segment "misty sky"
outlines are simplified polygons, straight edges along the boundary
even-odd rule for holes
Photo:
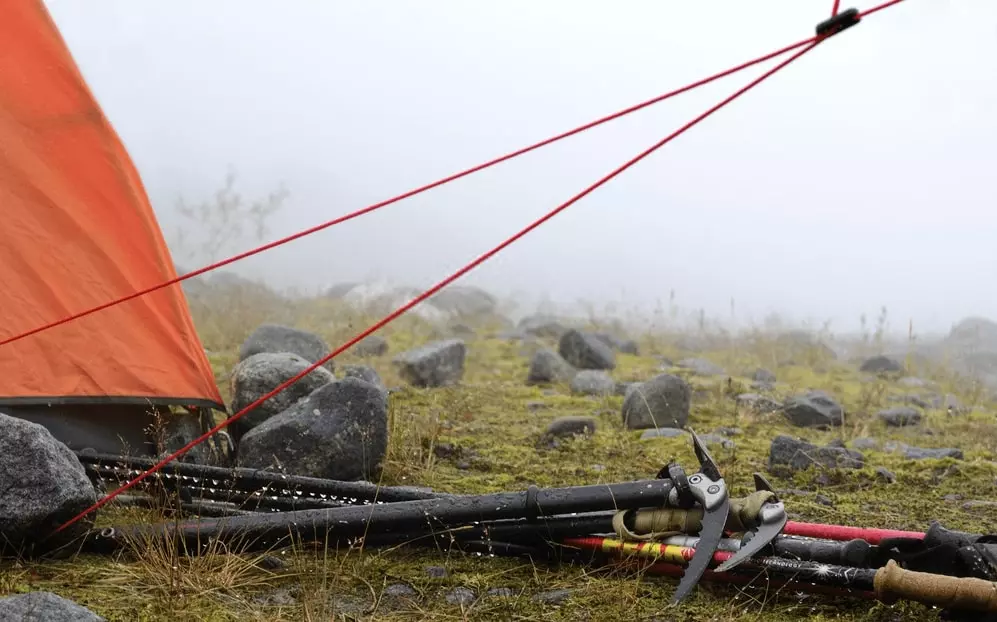
[[[177,227],[176,199],[208,199],[232,168],[246,197],[262,195],[284,182],[291,193],[267,240],[323,222],[807,37],[830,10],[831,0],[786,0],[762,2],[590,1],[417,2],[46,0],[97,98],[134,157],[167,235]],[[991,0],[906,0],[818,48],[468,275],[464,281],[507,293],[650,307],[675,289],[678,305],[726,317],[733,297],[739,321],[758,320],[771,310],[845,329],[886,305],[897,328],[912,317],[919,330],[941,330],[968,313],[997,317],[997,213],[994,193],[997,137],[997,4]],[[581,190],[761,73],[772,61],[516,160],[233,266],[283,285],[320,289],[338,282],[382,278],[427,287]]]

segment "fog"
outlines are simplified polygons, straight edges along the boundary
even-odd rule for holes
[[[50,0],[46,2],[96,96],[135,160],[168,238],[185,224],[176,212],[177,200],[208,201],[231,169],[246,199],[263,196],[283,183],[290,193],[262,241],[316,225],[810,36],[815,25],[829,14],[832,0],[673,2],[512,1],[354,2]],[[886,306],[894,324],[941,332],[965,315],[997,316],[997,212],[994,197],[997,91],[997,4],[990,0],[906,0],[829,41],[519,241],[460,281],[524,299],[651,309],[674,294],[677,305],[731,320],[747,324],[773,312],[846,330]],[[480,173],[231,266],[234,271],[315,292],[339,282],[375,279],[429,286],[528,224],[762,73],[772,61]],[[230,240],[232,253],[256,245],[252,236]]]

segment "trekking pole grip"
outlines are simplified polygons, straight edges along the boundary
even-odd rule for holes
[[[878,598],[886,602],[901,598],[947,608],[992,612],[997,612],[997,583],[973,577],[956,577],[906,570],[900,567],[894,560],[890,560],[886,566],[877,571],[874,580],[874,588]]]

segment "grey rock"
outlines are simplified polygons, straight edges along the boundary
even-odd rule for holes
[[[302,357],[291,352],[273,353],[265,352],[253,355],[241,361],[232,371],[231,384],[233,397],[231,405],[233,412],[238,412],[313,365]],[[230,424],[229,428],[234,440],[239,441],[244,434],[273,416],[287,409],[319,388],[335,380],[334,374],[324,367],[318,367],[301,379]]]
[[[896,475],[892,472],[884,467],[878,467],[876,470],[876,476],[883,480],[887,483],[891,484],[896,482]]]
[[[571,596],[572,592],[568,589],[557,589],[547,591],[534,595],[531,599],[532,601],[548,605],[558,605],[563,603]]]
[[[613,394],[616,390],[616,382],[611,378],[607,372],[599,370],[581,370],[573,378],[570,385],[572,392],[585,395],[604,396]]]
[[[664,427],[681,428],[687,423],[690,411],[692,392],[685,380],[677,376],[669,374],[661,374],[649,380],[631,387],[624,398],[622,409],[623,424],[630,429],[660,428]]]
[[[536,412],[542,410],[546,410],[551,408],[551,405],[541,402],[535,401],[531,401],[526,404],[527,409],[531,412]]]
[[[962,460],[964,457],[962,450],[957,448],[927,448],[911,447],[909,446],[904,448],[904,457],[911,460],[934,459],[952,458]]]
[[[545,432],[545,436],[549,438],[560,438],[571,437],[575,435],[590,435],[595,433],[596,427],[596,421],[593,417],[579,416],[564,416],[556,419],[549,424]]]
[[[825,506],[832,507],[835,505],[832,499],[822,494],[817,493],[819,494],[815,494],[815,501],[820,504]]]
[[[726,375],[726,371],[721,367],[705,359],[699,358],[689,358],[680,360],[676,364],[678,367],[690,370],[696,375],[703,376],[721,376]]]
[[[425,568],[425,569],[428,576],[433,579],[445,579],[448,575],[446,568],[439,566],[429,566]]]
[[[901,403],[918,407],[918,408],[927,409],[932,407],[932,403],[917,395],[909,394],[897,396],[895,395],[886,397],[888,401]]]
[[[770,384],[777,382],[776,375],[770,370],[763,368],[757,368],[752,376],[752,381]]]
[[[634,355],[639,355],[639,348],[637,343],[633,340],[619,337],[615,335],[607,333],[594,333],[593,336],[620,353]]]
[[[433,306],[454,316],[463,317],[488,316],[495,313],[498,305],[498,300],[491,294],[477,287],[471,286],[462,286],[450,285],[433,295],[428,301]]]
[[[890,357],[879,355],[865,360],[860,367],[860,371],[868,373],[899,373],[904,371],[902,363]]]
[[[290,587],[281,587],[253,596],[251,600],[254,604],[264,606],[290,607],[298,603],[301,592],[299,585]]]
[[[548,349],[541,349],[535,353],[531,361],[527,379],[527,384],[533,385],[538,384],[546,384],[570,382],[578,371],[558,353]]]
[[[389,345],[386,339],[378,335],[368,335],[356,344],[353,348],[353,353],[358,356],[363,357],[377,357],[388,353]]]
[[[740,428],[734,427],[719,427],[714,433],[729,437],[738,436],[744,433]]]
[[[823,428],[842,425],[844,413],[843,407],[827,394],[819,391],[811,391],[805,394],[792,397],[783,405],[783,412],[791,423],[799,427],[818,427]]]
[[[766,392],[775,390],[775,384],[770,382],[758,381],[753,381],[750,385],[751,390],[760,391]]]
[[[816,465],[828,468],[861,468],[864,463],[864,458],[860,452],[839,447],[819,447],[804,440],[785,435],[779,435],[773,439],[770,448],[768,467],[770,471],[775,472],[785,469],[792,471],[804,470]]]
[[[449,604],[464,606],[470,606],[476,599],[476,594],[469,588],[459,586],[454,588],[446,594],[445,599]]]
[[[878,412],[877,417],[887,425],[894,427],[912,426],[920,423],[922,419],[922,413],[914,408],[906,407],[899,407],[883,410]]]
[[[75,454],[64,444],[56,439],[45,426],[0,413],[0,550],[7,544],[15,549],[36,544],[35,539],[39,534],[49,534],[62,524],[97,502],[96,492]],[[41,546],[60,545],[78,536],[92,525],[95,516],[91,513]]]
[[[291,327],[275,324],[263,324],[250,334],[241,346],[240,353],[240,361],[261,353],[293,353],[313,364],[330,354],[329,345],[318,335],[311,332]],[[324,364],[331,371],[335,371],[331,360]]]
[[[405,352],[397,356],[394,360],[401,376],[409,383],[421,387],[439,387],[457,385],[463,377],[467,346],[461,339],[449,339],[431,343]]]
[[[564,333],[559,340],[558,352],[569,364],[578,369],[603,370],[610,370],[616,368],[615,355],[612,349],[593,335],[572,329]]]
[[[516,592],[510,588],[504,587],[498,588],[492,588],[487,591],[487,596],[491,597],[502,598],[512,598],[516,596]]]
[[[746,408],[759,413],[767,413],[777,411],[782,407],[780,403],[769,397],[758,394],[750,393],[746,393],[737,396],[736,401],[739,406]]]
[[[344,377],[349,377],[358,378],[385,390],[387,390],[379,374],[371,366],[351,364],[345,365],[340,369]]]
[[[684,430],[673,428],[658,428],[656,429],[648,429],[643,432],[640,437],[641,440],[646,440],[656,438],[675,438],[687,434]]]
[[[861,451],[873,450],[879,447],[879,443],[876,439],[865,437],[860,437],[852,441],[852,448]]]
[[[387,586],[384,591],[384,595],[397,598],[410,598],[416,596],[417,592],[409,585],[401,583],[396,583]]]
[[[916,377],[909,376],[899,379],[898,383],[904,386],[912,388],[921,388],[930,386],[929,381]]]
[[[559,339],[568,330],[558,319],[544,315],[533,315],[522,318],[517,325],[517,329],[522,333],[541,338],[546,338]]]
[[[990,509],[997,508],[997,501],[989,500],[970,500],[962,504],[961,508],[965,510],[984,509]]]
[[[180,449],[201,436],[206,430],[202,428],[199,418],[196,414],[189,412],[174,412],[167,419],[163,435],[161,452],[166,455],[171,455]],[[179,461],[200,464],[213,464],[214,458],[210,442],[202,442],[189,450],[178,459]]]
[[[0,619],[9,622],[106,622],[105,618],[99,616],[90,610],[74,602],[47,591],[36,591],[27,593],[0,598]]]
[[[387,403],[385,391],[358,378],[346,378],[323,386],[285,411],[256,426],[243,437],[238,450],[238,460],[241,465],[254,468],[269,468],[275,462],[290,474],[338,480],[370,479],[383,459],[387,448]]]

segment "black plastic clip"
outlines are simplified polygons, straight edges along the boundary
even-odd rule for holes
[[[819,38],[824,39],[839,33],[859,23],[862,18],[857,8],[850,8],[826,20],[819,23],[816,27],[816,34]]]

